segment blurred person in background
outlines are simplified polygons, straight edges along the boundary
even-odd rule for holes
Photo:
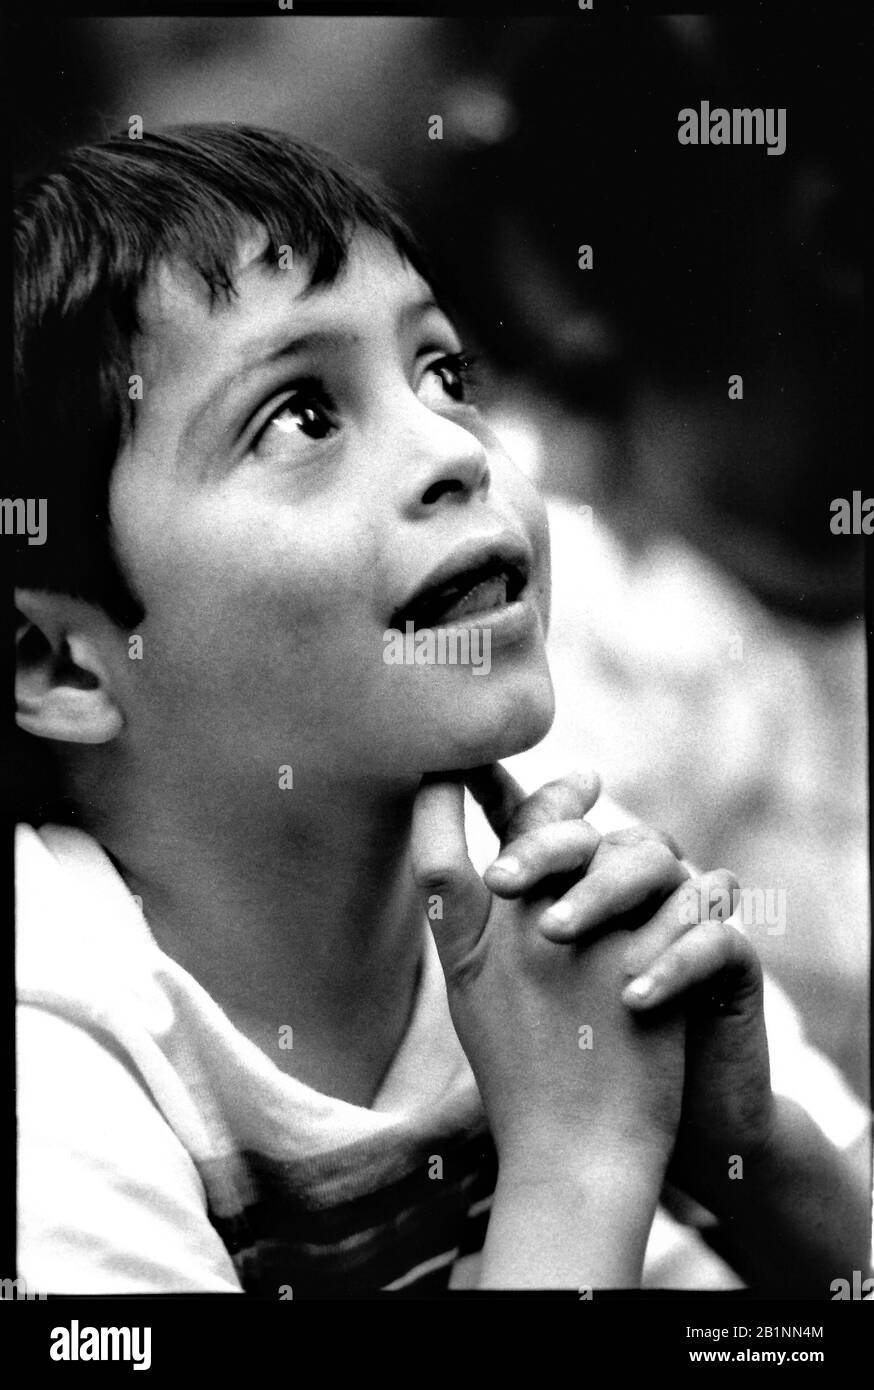
[[[553,499],[553,543],[561,572],[551,642],[560,698],[553,744],[585,750],[622,801],[679,836],[688,852],[736,864],[744,883],[785,897],[782,917],[753,927],[765,961],[803,1006],[813,1035],[865,1089],[869,962],[865,670],[861,537],[832,534],[830,502],[864,486],[860,374],[862,287],[856,124],[858,37],[841,23],[813,35],[800,26],[686,16],[591,30],[549,22],[510,26],[502,46],[482,24],[443,42],[473,62],[450,86],[445,129],[462,130],[430,208],[463,304],[483,305],[469,291],[486,268],[493,299],[475,325],[501,372],[495,405]],[[785,155],[768,159],[761,148],[688,148],[676,141],[678,111],[704,97],[715,107],[785,106],[789,133]],[[729,376],[743,377],[743,399],[729,399]],[[592,270],[577,262],[582,245],[592,246]]]

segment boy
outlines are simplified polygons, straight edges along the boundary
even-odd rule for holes
[[[238,1291],[281,1297],[384,1288],[636,1286],[666,1178],[731,1225],[722,1247],[751,1280],[826,1297],[830,1278],[866,1260],[865,1187],[806,1112],[770,1090],[760,974],[749,942],[711,908],[737,885],[724,872],[695,878],[655,834],[639,827],[600,834],[586,817],[599,793],[593,778],[564,778],[528,799],[496,762],[535,745],[552,723],[553,699],[543,643],[550,599],[545,510],[466,397],[467,362],[415,244],[388,203],[336,160],[279,134],[227,127],[195,127],[82,149],[23,198],[18,232],[20,448],[29,490],[48,499],[48,543],[22,551],[19,727],[54,753],[58,783],[47,826],[20,829],[19,982],[20,1266],[29,1286],[59,1293]],[[384,662],[386,631],[481,629],[489,635],[490,667]],[[466,858],[462,783],[480,800],[504,853],[482,879]]]

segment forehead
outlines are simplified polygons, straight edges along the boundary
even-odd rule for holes
[[[404,304],[430,295],[430,288],[387,238],[360,228],[350,242],[346,261],[333,281],[310,288],[311,265],[302,260],[296,262],[292,251],[286,268],[263,261],[266,239],[263,233],[250,233],[241,241],[232,275],[235,294],[210,300],[207,285],[192,266],[163,262],[154,269],[141,294],[138,307],[142,334],[140,350],[155,359],[162,375],[177,371],[195,354],[203,365],[232,351],[270,339],[271,328],[303,333],[339,326],[355,334],[393,320]]]

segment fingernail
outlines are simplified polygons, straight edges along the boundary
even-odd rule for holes
[[[496,871],[511,876],[518,876],[521,872],[521,865],[519,860],[515,856],[510,855],[498,857],[492,864],[489,871]]]
[[[625,993],[636,998],[643,998],[649,995],[653,990],[655,983],[652,977],[644,975],[637,978],[632,981],[626,986]]]

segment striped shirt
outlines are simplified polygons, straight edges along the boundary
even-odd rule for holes
[[[18,946],[19,1271],[29,1286],[50,1293],[240,1292],[267,1298],[331,1297],[385,1290],[412,1297],[475,1284],[496,1176],[496,1157],[474,1079],[451,1023],[440,965],[426,925],[415,1005],[404,1037],[370,1108],[323,1095],[286,1074],[240,1032],[195,979],[159,948],[138,905],[98,842],[75,828],[20,826],[17,841]],[[785,1046],[771,1042],[775,1088],[793,1094],[826,1117],[835,1142],[849,1144],[865,1127],[866,1115],[829,1064],[804,1044],[791,1005],[773,989],[767,1006]],[[732,1288],[742,1283],[707,1243],[708,1214],[675,1198],[671,1216],[661,1207],[651,1230],[644,1282],[663,1287]]]

